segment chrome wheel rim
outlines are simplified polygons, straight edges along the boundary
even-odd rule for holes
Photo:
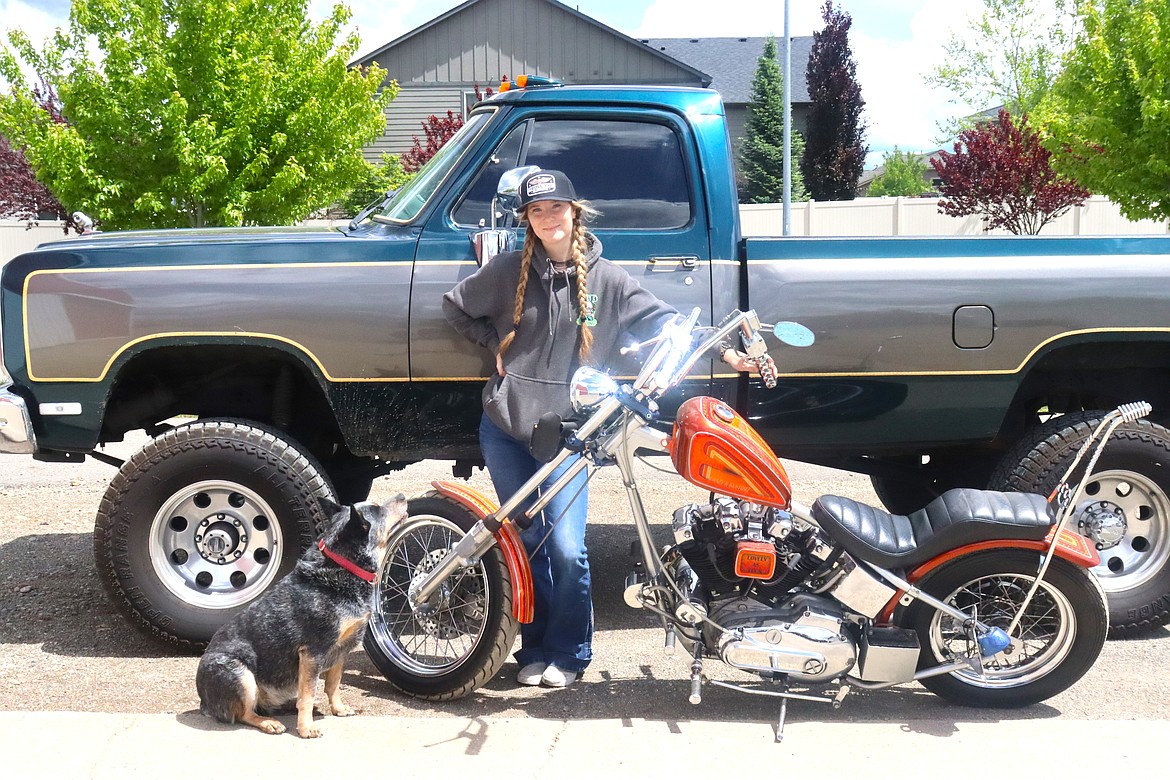
[[[1126,591],[1138,587],[1162,572],[1170,558],[1170,500],[1162,489],[1150,479],[1136,472],[1121,470],[1109,470],[1093,474],[1078,504],[1075,516],[1079,528],[1093,543],[1105,542],[1098,547],[1102,562],[1093,570],[1106,593]],[[1124,520],[1124,532],[1120,539],[1102,539],[1093,532],[1092,515],[1103,508],[1107,511],[1120,513]]]
[[[276,578],[282,557],[283,541],[280,525],[271,507],[254,491],[238,483],[227,481],[202,481],[185,487],[170,497],[155,515],[150,533],[149,556],[153,570],[167,590],[187,604],[204,609],[227,609],[245,604],[260,595]]]
[[[984,688],[1010,688],[1029,684],[1055,670],[1071,652],[1076,634],[1075,617],[1071,603],[1061,591],[1043,581],[1011,636],[1012,645],[1004,652],[983,659],[983,675],[965,669],[951,674],[969,684]],[[1016,574],[995,574],[971,580],[953,592],[943,601],[969,614],[975,615],[983,624],[1007,630],[1035,580],[1032,576]],[[960,622],[952,616],[936,611],[930,626],[930,639],[935,658],[978,656],[978,645]]]
[[[451,575],[440,587],[435,603],[424,608],[415,607],[407,596],[410,585],[426,575],[465,534],[456,524],[438,516],[425,515],[414,517],[391,537],[381,577],[374,594],[374,608],[369,627],[370,636],[398,667],[416,676],[433,677],[449,673],[465,662],[479,645],[486,632],[489,605],[493,596],[483,561]]]

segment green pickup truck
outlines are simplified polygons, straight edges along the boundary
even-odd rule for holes
[[[714,323],[736,308],[754,308],[764,321],[797,320],[816,332],[816,346],[786,354],[775,390],[708,362],[689,388],[720,397],[746,414],[780,456],[868,474],[888,510],[908,513],[951,486],[987,486],[1047,493],[1100,411],[1134,399],[1152,403],[1152,420],[1129,424],[1107,450],[1077,516],[1080,531],[1097,544],[1115,634],[1170,622],[1170,433],[1162,425],[1170,414],[1170,237],[1040,238],[743,239],[739,232],[733,160],[720,96],[700,89],[552,86],[502,92],[476,105],[463,128],[410,183],[369,214],[341,229],[256,228],[95,234],[46,244],[7,263],[2,278],[3,364],[0,371],[0,451],[64,463],[109,456],[96,448],[141,428],[154,438],[120,467],[98,509],[95,530],[96,563],[112,595],[135,623],[175,645],[198,646],[229,616],[288,570],[323,521],[311,496],[363,497],[375,477],[422,459],[450,459],[458,476],[481,461],[476,438],[480,389],[493,364],[444,322],[440,297],[513,236],[509,219],[494,198],[503,173],[526,164],[564,171],[603,214],[594,225],[608,256],[681,311],[696,306]]]

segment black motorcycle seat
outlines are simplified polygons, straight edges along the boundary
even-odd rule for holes
[[[959,488],[947,491],[920,510],[909,515],[894,515],[846,497],[827,495],[818,498],[810,509],[813,518],[854,557],[887,569],[909,569],[945,552],[966,545],[995,539],[1040,540],[1045,538],[1053,522],[1046,499],[1040,495]]]

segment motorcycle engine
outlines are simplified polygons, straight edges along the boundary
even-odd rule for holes
[[[832,567],[841,552],[815,528],[780,510],[723,497],[708,505],[688,505],[676,511],[672,524],[676,547],[697,582],[691,598],[692,610],[701,605],[711,619],[703,626],[705,644],[731,666],[759,673],[784,674],[806,682],[824,682],[850,671],[857,659],[857,643],[846,626],[843,608],[833,598],[793,589],[816,578]],[[770,572],[766,566],[749,565],[770,556],[775,560]]]
[[[690,504],[676,511],[671,525],[677,548],[696,575],[700,584],[713,600],[743,593],[750,588],[755,598],[764,602],[774,602],[787,597],[789,590],[803,583],[839,554],[833,544],[814,527],[800,522],[787,512],[749,502],[722,497],[707,505]],[[776,556],[772,576],[764,578],[737,573],[737,558],[746,544]]]

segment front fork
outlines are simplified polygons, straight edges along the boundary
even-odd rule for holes
[[[427,605],[434,597],[443,581],[459,571],[476,564],[495,543],[494,533],[505,523],[513,522],[522,529],[528,528],[539,512],[573,481],[589,463],[584,454],[548,489],[544,491],[525,511],[520,509],[528,499],[539,492],[541,484],[559,467],[577,453],[563,448],[554,459],[540,469],[494,513],[478,521],[429,573],[411,585],[407,595],[412,608]],[[614,432],[608,435],[599,448],[602,457],[612,457],[621,473],[630,503],[648,573],[656,577],[661,567],[655,553],[647,519],[633,472],[633,453],[639,449],[666,453],[669,441],[669,435],[651,428],[639,417],[628,412]],[[574,433],[579,440],[585,441],[621,407],[620,401],[611,397],[603,402],[597,412]]]

